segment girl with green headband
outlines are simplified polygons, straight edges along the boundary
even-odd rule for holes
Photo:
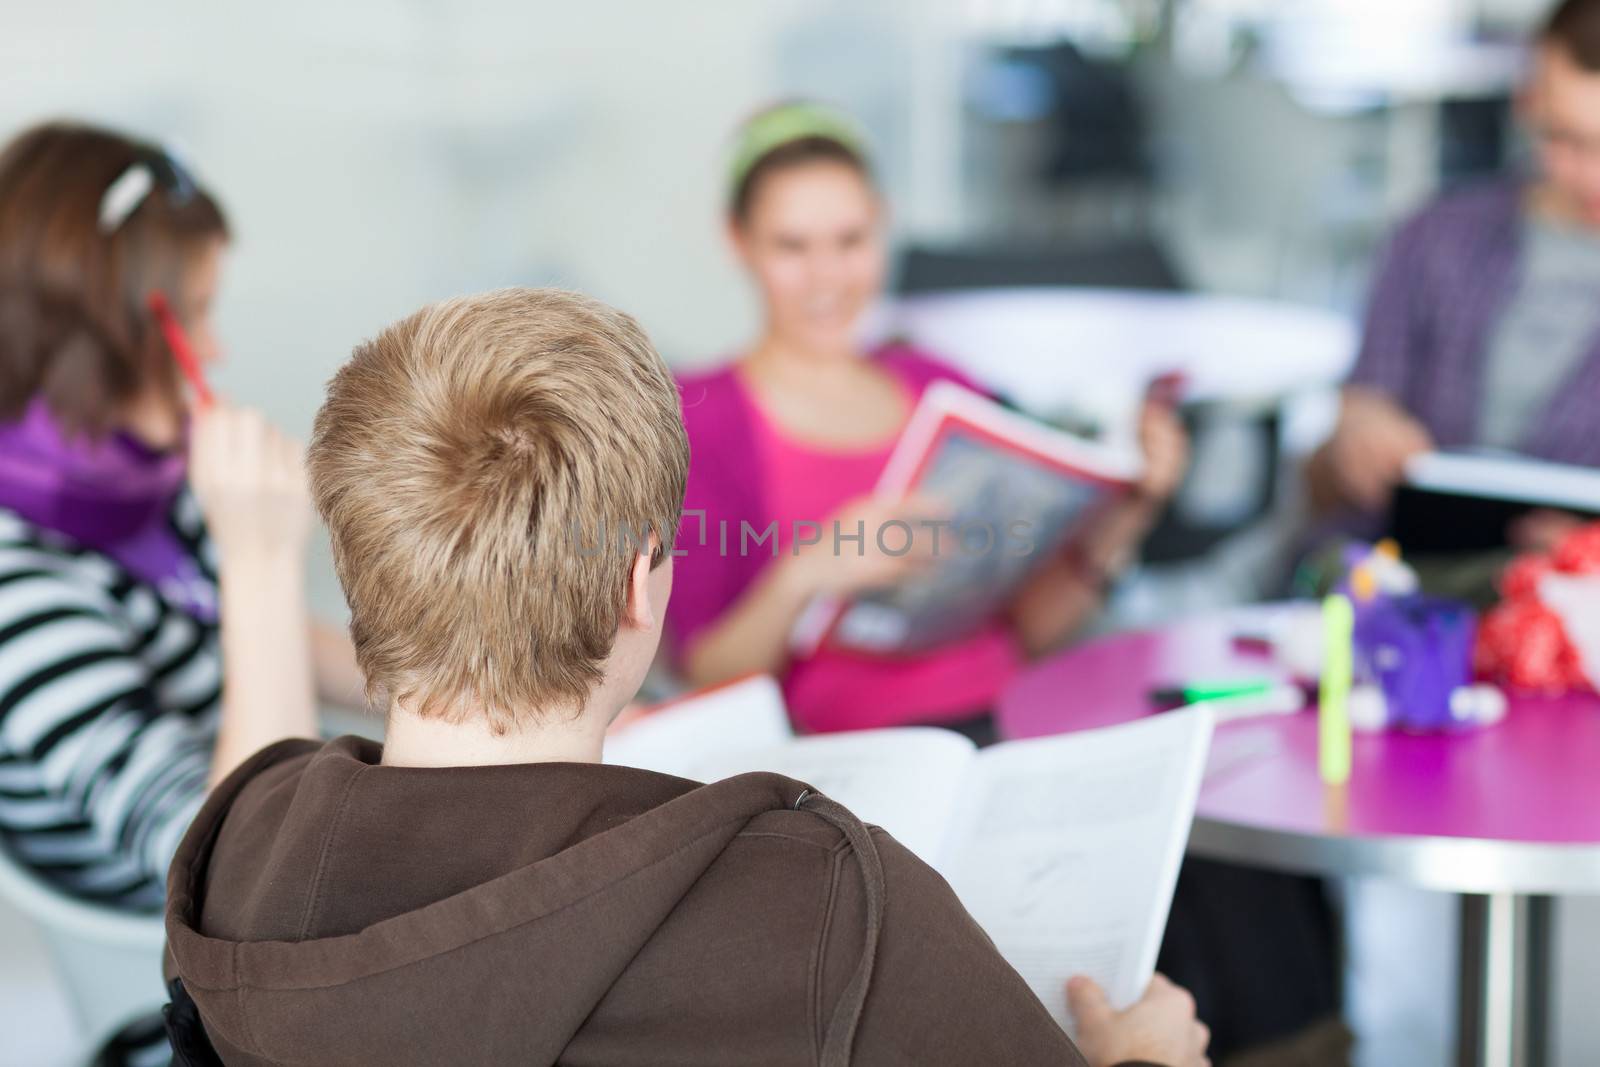
[[[1148,472],[1139,494],[1092,532],[1072,555],[1045,566],[1017,601],[972,636],[926,653],[868,657],[826,647],[802,659],[790,655],[787,637],[802,608],[817,594],[845,595],[891,585],[938,563],[939,550],[919,520],[939,518],[939,501],[915,498],[886,502],[871,495],[883,464],[924,388],[940,379],[986,390],[938,359],[901,343],[863,348],[859,323],[884,292],[886,207],[874,183],[864,137],[851,119],[825,106],[804,102],[780,105],[754,116],[738,133],[729,174],[728,231],[733,248],[756,288],[764,312],[761,333],[732,363],[682,381],[692,460],[685,508],[704,514],[704,527],[679,536],[678,584],[668,618],[677,665],[694,685],[711,684],[758,670],[780,676],[792,715],[806,731],[827,731],[922,723],[952,726],[980,739],[993,737],[988,713],[1003,686],[1030,657],[1058,646],[1095,612],[1114,562],[1127,556],[1182,473],[1187,445],[1174,417],[1162,408],[1146,411],[1143,428]],[[879,550],[872,532],[898,519],[923,533],[898,557]],[[836,520],[843,531],[867,530],[863,545],[795,542],[811,526],[831,531]],[[769,541],[740,540],[745,527],[756,533],[776,529]]]

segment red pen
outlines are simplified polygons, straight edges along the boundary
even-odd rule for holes
[[[189,383],[202,410],[209,408],[213,403],[213,395],[204,377],[203,371],[183,329],[163,292],[156,290],[148,294],[147,303],[180,369]]]

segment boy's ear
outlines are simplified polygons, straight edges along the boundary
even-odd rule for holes
[[[637,629],[648,630],[654,626],[657,614],[662,606],[652,603],[650,580],[654,553],[659,541],[652,532],[648,549],[635,555],[629,569],[624,609],[623,624]]]

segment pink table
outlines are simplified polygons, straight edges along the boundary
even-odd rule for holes
[[[1563,698],[1514,698],[1504,723],[1487,730],[1456,736],[1381,734],[1355,736],[1350,786],[1330,794],[1317,777],[1316,714],[1246,720],[1219,726],[1190,844],[1193,854],[1258,866],[1331,876],[1380,876],[1463,895],[1462,1063],[1540,1064],[1546,1023],[1549,894],[1600,894],[1600,697]],[[1125,634],[1090,642],[1028,670],[1012,684],[999,702],[999,730],[1007,738],[1038,736],[1123,722],[1150,713],[1149,689],[1202,679],[1282,674],[1270,659],[1234,649],[1234,634],[1262,630],[1281,607],[1266,607],[1177,625],[1158,632]]]

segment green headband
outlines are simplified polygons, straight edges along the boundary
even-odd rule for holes
[[[733,153],[728,185],[730,191],[737,190],[758,162],[777,148],[805,138],[818,137],[837,142],[864,160],[866,156],[865,139],[857,126],[845,115],[827,106],[813,103],[792,103],[771,108],[754,117],[742,128]]]

